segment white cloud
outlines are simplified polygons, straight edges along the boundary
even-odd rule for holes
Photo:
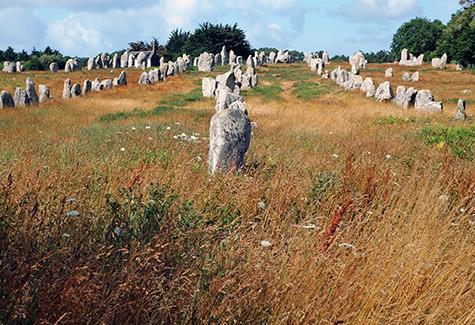
[[[0,48],[5,49],[7,46],[11,46],[18,50],[23,49],[30,49],[33,47],[40,47],[44,40],[44,31],[47,25],[40,20],[40,19],[25,8],[14,7],[12,8],[8,8],[0,9],[0,31],[2,32],[2,36],[0,39]]]

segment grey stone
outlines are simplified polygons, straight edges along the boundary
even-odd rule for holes
[[[360,71],[360,66],[356,65],[352,65],[351,68],[351,73],[354,75],[359,75]]]
[[[375,94],[375,98],[376,100],[381,102],[390,100],[394,98],[394,93],[392,89],[389,81],[385,81],[380,84],[376,90]]]
[[[88,79],[86,79],[83,83],[82,92],[82,96],[86,96],[90,91],[91,93],[92,87],[92,81]]]
[[[73,98],[81,96],[81,87],[79,83],[76,83],[72,85],[71,90],[71,97]]]
[[[364,54],[360,51],[359,51],[355,53],[349,58],[349,63],[353,66],[357,66],[355,67],[361,68],[363,67],[365,63],[365,59]]]
[[[145,53],[144,52],[140,52],[135,60],[135,68],[140,68],[145,69],[146,67],[147,62],[147,57]]]
[[[418,91],[411,87],[407,89],[406,88],[405,86],[398,86],[396,91],[396,95],[393,101],[396,105],[403,107],[404,109],[408,109],[410,104],[414,104],[415,96],[417,92]]]
[[[126,72],[124,71],[122,71],[119,76],[117,81],[117,85],[120,86],[127,85],[127,79]]]
[[[213,69],[214,62],[214,58],[213,55],[206,52],[205,52],[201,54],[198,59],[198,71],[203,72],[211,72]]]
[[[322,55],[322,59],[325,65],[329,64],[330,60],[329,57],[329,53],[326,51],[324,51]]]
[[[419,71],[415,72],[414,72],[411,77],[411,81],[415,82],[419,81],[420,77],[420,75]]]
[[[135,54],[131,53],[128,56],[128,67],[132,68],[135,67]]]
[[[39,92],[39,103],[44,103],[49,101],[51,97],[50,88],[47,86],[43,84],[39,84],[38,88]]]
[[[432,67],[438,69],[445,69],[447,65],[447,60],[448,58],[446,53],[444,53],[444,55],[440,58],[433,58],[431,62]]]
[[[368,77],[367,76],[363,82],[360,89],[362,91],[365,93],[366,97],[372,97],[375,95],[376,89],[373,81],[372,78]]]
[[[385,78],[392,78],[393,76],[393,69],[391,66],[389,69],[388,67],[385,71]]]
[[[235,94],[227,89],[222,87],[218,87],[216,94],[216,100],[215,111],[220,112],[218,111],[226,110],[230,105],[236,101],[243,101],[243,98],[240,96]]]
[[[19,72],[24,72],[24,67],[20,61],[19,61],[17,62],[16,63],[16,71]]]
[[[71,87],[72,83],[71,82],[71,78],[70,80],[69,78],[64,81],[63,92],[63,99],[69,99],[71,96]]]
[[[217,83],[215,79],[208,77],[202,79],[202,91],[203,97],[210,98],[214,97],[215,96],[215,92],[217,88]]]
[[[214,174],[217,172],[228,172],[234,170],[239,170],[244,164],[244,158],[250,144],[252,127],[249,119],[246,114],[239,108],[234,107],[226,110],[216,112],[213,116],[210,123],[210,145],[208,159],[209,174]]]
[[[15,107],[25,107],[30,105],[30,101],[26,91],[19,87],[17,87],[14,94],[14,101]]]
[[[14,107],[15,105],[14,100],[10,93],[8,91],[2,90],[0,93],[0,108],[7,108]]]
[[[455,115],[455,119],[461,120],[459,119],[465,119],[467,118],[466,111],[466,104],[464,100],[460,99],[459,98],[457,105],[457,110]]]
[[[92,57],[88,59],[87,64],[87,70],[90,71],[94,69],[95,69],[95,59],[96,58]]]
[[[349,90],[350,91],[355,90],[359,90],[363,84],[363,79],[361,76],[353,74],[351,74],[348,80],[342,84],[345,90]]]
[[[52,62],[49,66],[50,72],[55,73],[57,73],[59,68],[57,63],[56,62]]]
[[[226,49],[226,46],[223,46],[221,52],[220,51],[221,60],[221,64],[224,65],[229,64],[229,57],[228,53]]]
[[[34,104],[38,103],[39,99],[36,92],[35,87],[35,85],[31,77],[28,77],[26,80],[26,86],[25,90],[29,99],[31,104]]]
[[[112,89],[113,87],[113,81],[110,79],[106,79],[102,81],[101,80],[102,89]]]
[[[443,106],[442,102],[435,102],[431,91],[429,90],[419,90],[416,95],[414,106],[416,111],[418,111],[432,113],[442,112],[443,110]]]
[[[233,50],[230,50],[229,55],[229,59],[228,63],[230,64],[234,64],[237,63],[236,60],[237,58]]]
[[[119,58],[118,53],[115,53],[112,59],[112,68],[115,69],[120,67],[121,61]]]
[[[121,55],[120,60],[120,67],[123,68],[127,68],[128,66],[128,60],[129,52],[128,50],[126,51]]]
[[[92,83],[92,91],[96,91],[97,92],[103,90],[103,84],[102,84],[100,79],[98,78],[96,78]]]
[[[404,72],[403,71],[402,80],[406,82],[411,80],[411,76],[409,72]]]
[[[16,72],[16,64],[13,62],[8,61],[4,61],[4,66],[2,71],[8,73],[12,73]]]
[[[138,83],[141,85],[146,85],[151,83],[149,77],[148,73],[147,72],[143,72],[140,77]]]
[[[461,64],[457,64],[456,66],[456,70],[459,71],[463,71],[464,69],[462,65]]]

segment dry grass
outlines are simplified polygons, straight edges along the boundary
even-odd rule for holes
[[[46,106],[0,111],[0,322],[71,323],[354,323],[361,324],[384,323],[474,324],[475,170],[472,160],[455,157],[447,144],[429,145],[419,134],[424,126],[469,127],[474,121],[454,122],[452,116],[455,105],[451,100],[443,114],[431,116],[403,110],[391,104],[379,104],[358,93],[345,93],[328,80],[313,97],[295,98],[294,84],[304,81],[321,82],[303,65],[258,68],[262,85],[282,88],[276,100],[274,91],[250,91],[245,94],[252,120],[257,122],[244,172],[209,179],[206,166],[208,125],[214,105],[212,100],[198,100],[192,95],[204,74],[194,72],[143,88],[136,84],[140,71],[128,71],[129,86],[69,101],[58,99]],[[437,71],[424,67],[417,88],[430,88],[438,100],[459,98],[475,100],[475,75],[469,72]],[[64,76],[33,72],[35,82],[49,84],[60,98]],[[10,90],[17,84],[23,86],[26,75],[0,75],[0,88]],[[120,71],[68,74],[75,82],[98,76],[109,79]],[[368,74],[379,82],[387,65],[371,65]],[[116,120],[100,121],[107,114],[134,111],[139,112]],[[180,141],[174,135],[198,133],[199,142]],[[394,84],[403,84],[399,77],[404,69],[395,66]],[[273,246],[261,247],[260,240],[269,240]],[[265,210],[258,207],[258,202],[265,202]],[[166,111],[153,109],[164,104]],[[472,91],[462,96],[464,88]]]

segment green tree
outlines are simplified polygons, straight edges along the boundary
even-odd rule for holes
[[[459,0],[460,5],[466,8],[467,8],[474,5],[475,4],[475,0]]]
[[[184,31],[180,29],[176,29],[171,32],[171,33],[167,42],[165,46],[171,59],[174,60],[179,56],[181,56],[184,52],[184,48],[186,43],[190,37],[190,32],[184,32]]]
[[[439,55],[446,53],[450,59],[463,65],[471,64],[475,64],[475,6],[473,5],[460,10],[453,14],[441,38],[437,51]]]
[[[410,53],[414,53],[416,55],[424,54],[426,59],[430,59],[433,55],[432,52],[436,50],[438,41],[442,34],[445,28],[442,22],[439,20],[430,21],[429,19],[417,17],[401,25],[393,37],[391,45],[391,52],[394,57],[398,57],[400,54],[402,49],[407,48]]]
[[[204,52],[214,53],[215,54],[220,52],[223,46],[226,46],[228,51],[232,49],[236,54],[245,57],[251,54],[249,41],[246,38],[245,32],[239,28],[237,24],[231,25],[225,25],[219,24],[215,25],[207,22],[206,23],[200,24],[198,28],[192,33],[186,42],[184,48],[183,47],[184,52],[195,57]]]

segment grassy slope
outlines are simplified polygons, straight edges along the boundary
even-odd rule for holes
[[[146,87],[136,85],[140,71],[129,71],[129,86],[69,101],[59,99],[37,108],[0,111],[0,323],[24,320],[55,323],[143,322],[332,323],[339,321],[355,323],[473,323],[475,245],[475,168],[469,155],[457,155],[460,144],[473,143],[473,120],[454,123],[455,98],[475,99],[474,73],[424,70],[418,88],[430,88],[438,99],[449,99],[445,114],[429,116],[368,100],[362,94],[344,92],[329,81],[322,82],[303,65],[259,67],[260,87],[244,93],[252,120],[257,123],[243,173],[209,179],[206,166],[208,125],[215,103],[197,96],[203,74],[195,72]],[[60,98],[64,76],[37,73],[33,80],[53,86],[53,94]],[[0,75],[0,90],[24,84],[25,75]],[[108,79],[119,72],[102,71],[67,75],[75,82],[98,76]],[[379,81],[386,65],[377,65],[367,74]],[[464,129],[454,137],[439,129],[455,127]],[[401,84],[402,69],[395,67],[394,84]],[[198,140],[184,141],[176,136],[184,133]],[[261,247],[260,240],[269,240],[273,246]]]

